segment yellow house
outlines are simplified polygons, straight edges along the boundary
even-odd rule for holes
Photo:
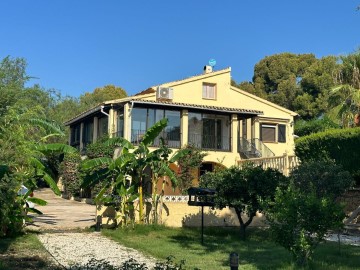
[[[168,118],[168,125],[164,131],[162,136],[169,147],[176,150],[189,144],[194,145],[207,153],[204,162],[198,172],[199,176],[205,172],[214,170],[214,165],[219,164],[228,167],[239,164],[245,160],[259,161],[263,164],[266,159],[273,161],[277,158],[287,157],[294,154],[293,124],[296,113],[263,99],[248,93],[231,85],[231,68],[215,71],[209,66],[205,66],[202,74],[184,79],[161,84],[151,87],[133,96],[121,99],[106,101],[66,122],[71,131],[69,140],[71,145],[85,151],[87,144],[94,142],[102,135],[107,134],[111,137],[121,136],[136,145],[140,142],[145,131],[155,123],[164,117]],[[172,209],[172,216],[163,216],[163,221],[170,226],[180,226],[186,224],[194,224],[192,216],[198,216],[197,210],[180,203],[188,201],[186,197],[177,196],[168,196],[180,193],[175,193],[169,188],[165,190],[168,207]],[[216,225],[235,224],[233,213],[228,209],[217,213],[207,213],[215,218],[208,222]],[[159,141],[154,141],[153,150],[159,145]],[[277,164],[287,163],[279,160]],[[181,204],[174,203],[175,200]]]
[[[121,136],[135,144],[137,144],[146,130],[163,117],[169,118],[169,125],[162,135],[170,148],[178,149],[190,143],[207,152],[202,170],[211,170],[213,165],[220,163],[225,166],[235,165],[241,160],[255,158],[287,155],[293,155],[294,149],[293,126],[296,113],[235,87],[231,86],[231,68],[215,71],[209,66],[205,66],[203,74],[184,79],[153,86],[133,96],[121,99],[107,101],[81,114],[65,123],[71,129],[69,141],[71,145],[83,150],[87,145],[106,133],[111,137]],[[154,142],[155,148],[158,142]]]

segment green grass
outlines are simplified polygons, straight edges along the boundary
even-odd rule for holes
[[[6,270],[10,269],[14,270],[33,269],[39,269],[43,270],[48,269],[59,269],[52,265],[49,261],[49,256],[47,252],[36,236],[37,235],[32,233],[30,234],[20,235],[14,238],[10,238],[0,239],[0,270]]]
[[[266,230],[253,229],[248,231],[248,237],[246,241],[239,241],[238,229],[205,228],[204,245],[201,245],[201,230],[192,228],[169,228],[161,226],[137,226],[133,229],[102,230],[102,233],[126,246],[134,248],[154,257],[161,260],[165,260],[170,254],[176,257],[175,261],[186,260],[186,269],[194,269],[195,267],[205,270],[214,270],[229,269],[229,254],[234,251],[239,254],[241,269],[298,269],[294,264],[290,255],[286,250],[270,241]],[[337,243],[323,243],[315,251],[314,259],[310,264],[308,269],[322,269],[331,270],[360,269],[360,247],[341,245],[340,251]]]

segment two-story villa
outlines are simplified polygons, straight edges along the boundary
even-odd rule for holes
[[[237,88],[231,85],[231,68],[215,71],[209,66],[205,66],[203,74],[180,80],[159,84],[130,97],[107,101],[79,115],[65,123],[71,129],[69,141],[72,146],[85,150],[87,145],[103,135],[108,133],[110,137],[120,136],[130,141],[136,145],[141,139],[144,132],[156,122],[164,117],[168,118],[169,123],[162,135],[169,147],[176,149],[180,148],[188,144],[192,144],[208,153],[199,173],[212,169],[214,165],[220,163],[227,167],[238,164],[240,160],[272,156],[293,155],[294,146],[293,131],[294,117],[296,113]],[[160,143],[155,141],[154,148]]]

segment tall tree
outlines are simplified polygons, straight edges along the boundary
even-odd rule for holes
[[[119,87],[112,85],[105,85],[107,86],[97,88],[92,92],[87,92],[84,94],[80,96],[80,105],[83,110],[85,110],[97,105],[102,102],[109,100],[120,99],[126,97],[127,95],[126,91],[120,87]]]
[[[351,54],[339,57],[341,62],[338,70],[336,74],[335,81],[336,85],[332,89],[329,101],[331,107],[330,114],[335,115],[340,123],[344,127],[350,127],[355,125],[359,125],[360,103],[360,52],[359,50]]]

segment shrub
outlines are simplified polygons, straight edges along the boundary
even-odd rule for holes
[[[189,153],[177,161],[180,171],[179,169],[178,180],[178,186],[179,190],[183,193],[188,191],[187,190],[192,186],[192,183],[194,179],[194,175],[193,170],[196,168],[200,167],[201,163],[202,163],[203,159],[207,154],[203,152],[199,149],[194,146],[190,145],[188,145],[183,149],[188,149]]]
[[[336,230],[342,228],[345,215],[343,208],[335,199],[346,191],[352,185],[352,176],[347,172],[342,170],[341,166],[337,165],[330,161],[312,161],[314,162],[303,163],[293,171],[290,177],[291,185],[285,190],[277,190],[274,203],[267,203],[266,216],[273,236],[275,241],[290,251],[299,265],[305,265],[311,257],[318,243],[323,240],[328,230]]]
[[[104,136],[100,138],[95,142],[90,144],[86,147],[86,156],[91,159],[93,158],[102,157],[108,157],[112,158],[114,154],[114,151],[117,146],[113,145],[106,145],[105,143],[109,138],[106,136]]]
[[[306,265],[312,257],[313,253],[319,242],[323,240],[326,234],[329,229],[340,229],[345,215],[342,207],[331,198],[327,197],[318,197],[315,191],[305,192],[291,184],[288,189],[284,191],[278,190],[275,197],[275,202],[270,206],[266,212],[267,222],[269,223],[272,236],[274,240],[289,251],[290,251],[298,265]]]
[[[73,196],[77,196],[80,194],[82,179],[79,170],[81,159],[80,154],[76,152],[77,153],[69,153],[64,156],[64,159],[60,166],[60,175],[62,178],[62,180],[65,190],[66,193]]]
[[[121,264],[119,267],[111,265],[108,261],[104,260],[98,260],[93,258],[84,265],[79,264],[75,264],[70,266],[70,270],[80,270],[84,269],[91,270],[149,270],[146,264],[137,262],[135,259],[131,258]],[[174,256],[168,256],[166,262],[157,262],[153,270],[179,270],[184,269],[185,261],[183,260],[178,264],[173,261]],[[201,270],[199,269],[193,269],[196,270]]]
[[[300,138],[295,141],[295,152],[302,162],[325,160],[333,160],[338,164],[342,165],[344,169],[350,172],[354,176],[358,184],[359,182],[360,170],[358,162],[360,158],[360,140],[360,128],[351,128],[347,129],[330,130]]]
[[[294,133],[299,136],[306,136],[311,134],[314,133],[322,132],[331,129],[335,129],[339,128],[339,125],[338,125],[329,119],[329,118],[326,117],[322,119],[313,119],[308,121],[302,120],[296,121],[294,129]]]
[[[323,161],[319,160],[321,161],[305,162],[292,171],[290,177],[296,187],[302,190],[302,192],[311,192],[313,189],[318,197],[330,196],[328,197],[335,199],[340,196],[348,189],[352,186],[353,182],[353,178],[349,172],[343,170],[342,166],[336,164],[332,161]]]
[[[16,235],[22,230],[23,226],[23,222],[24,216],[23,207],[17,199],[17,192],[20,186],[19,184],[10,171],[7,166],[0,165],[0,224],[0,237]]]

